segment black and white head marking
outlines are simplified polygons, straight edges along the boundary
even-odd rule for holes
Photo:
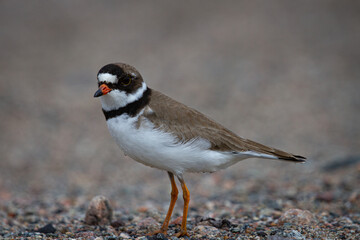
[[[111,117],[113,117],[120,114],[127,113],[131,115],[140,109],[132,109],[135,108],[145,107],[143,103],[148,102],[151,90],[146,85],[138,71],[130,65],[118,63],[119,64],[108,64],[101,68],[98,74],[98,85],[106,84],[111,90],[110,92],[105,95],[101,96],[101,101],[103,110],[107,119],[110,115],[106,113],[111,111]]]

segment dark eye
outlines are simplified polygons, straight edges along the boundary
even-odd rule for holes
[[[125,78],[125,79],[121,81],[121,83],[123,86],[127,86],[130,85],[130,84],[132,80],[132,79],[128,77],[129,78]]]

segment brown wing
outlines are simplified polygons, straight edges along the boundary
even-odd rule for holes
[[[229,130],[197,111],[185,105],[174,100],[158,91],[152,90],[152,94],[149,106],[153,111],[145,111],[144,116],[150,120],[157,128],[171,132],[178,137],[179,141],[183,141],[186,142],[192,139],[199,137],[206,139],[211,143],[211,149],[216,150],[230,152],[236,152],[253,151],[264,154],[269,154],[283,160],[303,162],[305,158],[300,156],[295,155],[273,148],[269,147],[247,139],[241,138]]]

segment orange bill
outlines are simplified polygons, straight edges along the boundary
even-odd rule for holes
[[[95,92],[94,97],[99,97],[103,95],[105,95],[112,91],[113,90],[109,88],[106,84],[101,84],[103,85],[100,85],[99,89]]]

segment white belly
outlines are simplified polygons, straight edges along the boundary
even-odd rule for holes
[[[111,134],[125,154],[137,161],[149,166],[179,174],[186,172],[212,172],[229,166],[237,162],[242,159],[247,158],[247,156],[241,157],[238,154],[236,158],[232,153],[217,152],[209,149],[211,144],[205,139],[195,139],[184,144],[178,143],[176,138],[172,135],[154,128],[150,121],[143,121],[140,127],[136,128],[137,117],[130,118],[126,115],[120,116],[107,120],[108,127]]]

